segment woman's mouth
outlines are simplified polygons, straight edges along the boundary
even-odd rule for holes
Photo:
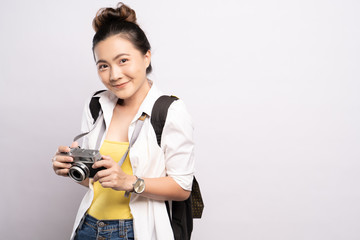
[[[130,81],[126,81],[128,82],[120,83],[112,86],[119,89],[121,88],[124,88],[129,82]]]

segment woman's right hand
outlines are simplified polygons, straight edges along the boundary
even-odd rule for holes
[[[63,176],[68,176],[69,169],[72,165],[71,166],[71,162],[73,162],[73,158],[69,156],[60,155],[60,153],[69,152],[70,152],[70,147],[64,146],[59,146],[57,151],[52,159],[54,172],[58,175]],[[78,143],[77,142],[73,142],[71,146],[71,148],[74,148],[78,147]]]

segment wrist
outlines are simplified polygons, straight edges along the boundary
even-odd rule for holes
[[[129,197],[131,192],[134,192],[134,186],[138,178],[134,175],[129,175],[127,183],[128,183],[126,188],[124,196],[127,198]]]
[[[145,190],[145,183],[144,179],[138,178],[137,176],[133,176],[137,179],[135,181],[132,185],[131,191],[126,191],[124,196],[127,197],[129,197],[130,192],[133,192],[137,194],[142,194]]]
[[[134,175],[129,175],[129,177],[127,183],[126,190],[124,191],[130,192],[134,192],[134,185],[138,178]]]

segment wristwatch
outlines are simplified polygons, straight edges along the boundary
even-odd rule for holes
[[[139,178],[136,175],[137,180],[136,181],[133,185],[133,191],[138,194],[140,194],[144,192],[145,188],[145,183],[143,179]]]
[[[133,190],[131,192],[135,192],[136,194],[140,194],[144,192],[145,188],[145,184],[144,180],[136,176],[134,177],[136,177],[136,181],[133,185]],[[129,197],[130,194],[130,191],[126,191],[124,195],[125,197]]]

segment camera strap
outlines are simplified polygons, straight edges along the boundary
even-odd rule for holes
[[[130,140],[128,149],[127,150],[122,157],[118,164],[121,166],[125,160],[128,154],[130,149],[136,141],[139,135],[147,115],[146,113],[142,113],[142,114],[138,119],[136,123],[134,131]],[[78,135],[73,139],[74,142],[85,136],[94,130],[99,121],[103,120],[103,118],[102,117],[98,117],[94,124],[93,128],[89,131]],[[101,137],[102,133],[98,136],[97,147],[100,147],[102,136]],[[99,131],[103,133],[105,132],[105,129],[102,130],[104,131]],[[105,124],[101,124],[103,125],[102,128],[104,128]]]
[[[138,137],[143,125],[146,118],[147,114],[143,112],[142,114],[136,123],[135,128],[132,135],[131,139],[129,143],[129,146],[127,150],[124,154],[121,159],[118,163],[121,167],[122,165],[129,153],[130,149],[136,141]],[[125,190],[124,197],[128,198],[130,194],[130,192],[126,191]]]
[[[93,128],[89,131],[78,135],[74,137],[73,142],[74,142],[80,139],[88,134],[94,130],[99,122],[102,121],[100,120],[104,118],[98,117],[94,124],[93,123]]]
[[[131,139],[129,143],[129,146],[127,150],[124,154],[121,159],[118,163],[121,166],[125,160],[128,154],[130,149],[136,141],[139,135],[145,120],[147,115],[146,113],[142,113],[142,114],[137,121]]]

